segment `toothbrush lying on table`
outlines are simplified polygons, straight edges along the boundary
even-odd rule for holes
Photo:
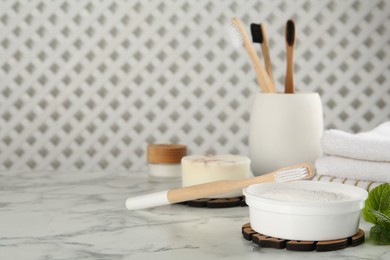
[[[275,85],[274,81],[273,70],[269,51],[268,42],[268,37],[266,27],[264,24],[256,24],[252,23],[250,29],[251,27],[251,33],[253,42],[255,43],[259,43],[261,46],[262,51],[264,59],[265,67],[265,69],[272,83],[272,88],[275,89]]]
[[[262,91],[267,92],[275,93],[276,92],[273,86],[272,82],[263,66],[262,65],[258,57],[251,41],[244,27],[241,22],[238,18],[233,18],[230,25],[228,26],[228,30],[231,37],[232,43],[236,48],[243,46],[246,50],[251,60],[255,70],[258,82]]]
[[[286,26],[286,51],[287,59],[286,57],[287,63],[286,73],[285,86],[285,93],[293,93],[295,92],[294,87],[294,81],[293,77],[294,69],[294,59],[295,35],[295,25],[293,21],[292,20],[288,20]]]
[[[134,210],[166,205],[213,196],[223,194],[255,184],[267,182],[285,182],[303,179],[308,179],[314,176],[315,170],[313,165],[306,163],[283,168],[279,170],[263,175],[256,177],[239,180],[226,180],[207,183],[191,186],[169,190],[128,198],[126,201],[126,207],[130,210]]]

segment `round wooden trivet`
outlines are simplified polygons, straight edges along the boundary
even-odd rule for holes
[[[244,238],[262,247],[266,248],[285,249],[293,251],[314,251],[320,252],[333,251],[343,249],[347,247],[354,247],[364,243],[365,237],[364,231],[360,229],[358,231],[356,234],[350,237],[341,239],[324,241],[311,241],[289,240],[277,238],[272,237],[260,234],[255,231],[251,228],[250,223],[242,225],[242,233]]]
[[[227,198],[204,198],[195,200],[187,201],[179,204],[181,204],[186,205],[191,207],[212,208],[221,208],[240,207],[244,207],[248,205],[245,203],[245,199],[244,195],[239,197]]]

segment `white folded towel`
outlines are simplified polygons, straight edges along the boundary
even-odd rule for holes
[[[322,139],[322,146],[324,154],[334,155],[356,159],[383,162],[390,162],[390,121],[382,124],[370,131],[356,134],[352,134],[337,130],[328,130],[324,132]],[[389,176],[390,172],[388,172]]]
[[[357,160],[346,158],[334,156],[325,156],[316,160],[315,164],[317,175],[325,175],[343,178],[357,179],[361,180],[379,182],[386,182],[390,183],[390,162],[375,162],[371,161]]]

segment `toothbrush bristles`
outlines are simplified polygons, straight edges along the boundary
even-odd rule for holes
[[[309,172],[307,168],[305,167],[301,167],[293,169],[283,171],[278,173],[274,175],[275,182],[280,182],[278,183],[292,181],[301,179],[305,178],[309,176]]]
[[[231,42],[234,47],[238,49],[244,45],[244,40],[242,35],[240,31],[235,24],[231,23],[225,27],[230,37]]]
[[[253,42],[262,44],[264,40],[263,33],[262,29],[261,24],[256,24],[252,23],[250,29],[251,29],[251,33]]]
[[[286,32],[286,40],[288,44],[288,45],[292,46],[294,44],[295,40],[295,25],[293,21],[292,20],[288,20],[286,26],[287,27]]]

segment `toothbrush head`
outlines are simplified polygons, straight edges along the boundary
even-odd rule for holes
[[[309,164],[302,164],[293,167],[289,167],[282,169],[275,174],[274,177],[275,182],[280,182],[278,183],[292,181],[296,180],[309,179],[313,177],[315,173],[315,169],[313,165]]]
[[[292,20],[288,20],[286,26],[286,41],[289,46],[293,46],[295,42],[295,24]]]
[[[237,49],[244,46],[244,37],[241,29],[242,25],[240,21],[236,18],[233,18],[230,24],[226,26],[226,29],[230,37],[231,42],[233,46]]]
[[[251,28],[252,41],[256,43],[258,43],[262,44],[264,40],[263,33],[263,28],[261,24],[256,24],[252,23],[250,28]]]

